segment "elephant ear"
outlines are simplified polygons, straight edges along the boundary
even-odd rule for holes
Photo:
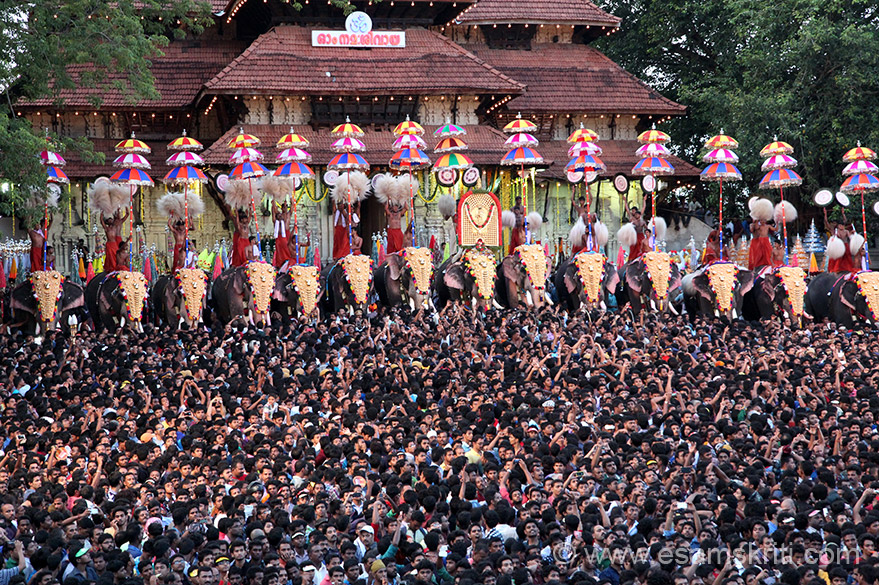
[[[399,254],[392,254],[387,256],[387,265],[390,278],[395,281],[399,281],[402,273],[403,260]]]
[[[753,271],[745,270],[740,270],[737,274],[737,278],[739,282],[740,286],[740,294],[744,296],[746,294],[752,289],[755,283],[755,275]]]
[[[848,280],[850,281],[843,281],[839,293],[840,302],[853,312],[856,311],[855,300],[858,293],[857,285],[854,281]]]
[[[707,273],[703,271],[702,273],[695,275],[691,282],[696,291],[709,302],[714,302],[713,294],[711,290]]]
[[[620,278],[618,273],[611,263],[606,263],[605,269],[606,273],[605,282],[605,286],[610,294],[615,294],[617,286],[620,282]]]
[[[83,288],[75,284],[65,282],[63,286],[62,306],[60,310],[65,311],[80,308],[85,306],[85,298]]]
[[[569,294],[574,293],[577,289],[579,279],[578,268],[572,261],[564,272],[564,283]]]
[[[290,278],[285,274],[277,276],[271,295],[272,300],[283,302],[286,301],[286,296],[285,289],[292,284]]]
[[[676,290],[682,286],[682,278],[680,270],[676,264],[672,263],[671,267],[670,278],[668,289],[670,291]]]
[[[640,294],[642,288],[641,284],[641,280],[644,270],[643,265],[639,264],[631,264],[627,267],[625,275],[627,285],[633,292]]]
[[[246,284],[246,271],[242,268],[238,268],[230,277],[230,285],[233,292],[237,295],[243,295],[247,287]]]
[[[759,286],[759,290],[761,290],[769,299],[774,299],[776,294],[775,287],[775,283],[772,277],[767,275],[760,279],[759,284],[755,281],[755,285]]]
[[[460,290],[464,290],[465,286],[464,271],[462,264],[456,263],[448,267],[443,277],[444,283],[450,288]]]
[[[517,281],[519,277],[519,269],[516,264],[517,263],[514,257],[508,256],[503,260],[501,265],[502,267],[504,277],[508,280]]]

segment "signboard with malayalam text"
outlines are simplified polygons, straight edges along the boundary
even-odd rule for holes
[[[319,47],[368,48],[405,48],[406,44],[405,31],[373,31],[371,18],[366,13],[357,11],[351,13],[346,20],[346,31],[312,31],[312,46]]]

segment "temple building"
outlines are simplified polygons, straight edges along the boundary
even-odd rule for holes
[[[213,180],[201,190],[208,208],[192,236],[200,249],[232,238],[221,205],[224,176],[230,172],[228,140],[241,130],[260,137],[267,167],[276,156],[275,141],[292,128],[309,140],[317,180],[302,191],[300,231],[318,244],[324,260],[332,256],[332,215],[323,175],[332,156],[330,129],[347,118],[364,128],[365,157],[372,165],[371,173],[387,170],[395,125],[408,117],[426,126],[427,153],[435,160],[433,130],[449,121],[466,128],[467,154],[482,172],[482,186],[494,189],[506,207],[523,184],[518,169],[500,166],[507,136],[499,129],[518,115],[535,122],[543,161],[524,181],[529,205],[546,218],[538,236],[554,254],[569,231],[572,218],[571,195],[585,192],[586,184],[571,185],[564,167],[568,159],[566,137],[581,124],[598,132],[607,172],[589,186],[600,216],[613,232],[620,222],[623,196],[642,204],[641,179],[632,176],[638,133],[668,118],[685,115],[687,108],[664,97],[589,45],[596,38],[613,34],[622,23],[588,0],[455,0],[388,0],[352,3],[371,17],[372,29],[387,44],[370,47],[346,45],[346,15],[338,8],[318,0],[304,0],[301,11],[283,0],[211,0],[214,24],[197,37],[172,42],[151,67],[162,99],[132,102],[113,85],[62,91],[58,98],[16,103],[16,111],[40,127],[68,136],[87,136],[107,158],[106,165],[89,165],[68,151],[66,170],[72,181],[73,213],[52,227],[62,270],[75,242],[83,238],[93,252],[103,235],[87,210],[86,192],[89,182],[112,173],[113,145],[133,133],[154,148],[148,157],[158,186],[138,192],[136,210],[140,242],[164,253],[170,238],[154,204],[165,188],[158,182],[166,172],[167,143],[185,131],[205,144],[206,172]],[[453,237],[436,210],[437,182],[428,171],[421,175],[421,194],[416,199],[417,233],[425,245],[431,235],[441,242]],[[362,227],[365,253],[385,227],[384,209],[371,198],[364,202]],[[659,185],[664,191],[693,182],[699,169],[672,157],[677,173]],[[268,205],[260,205],[260,230],[270,232],[271,220]],[[103,98],[100,107],[93,106],[95,95]]]

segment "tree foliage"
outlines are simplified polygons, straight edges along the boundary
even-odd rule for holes
[[[879,148],[879,108],[874,107],[879,93],[879,5],[873,0],[671,0],[603,0],[603,8],[622,18],[621,31],[601,41],[600,48],[631,72],[647,80],[667,96],[689,106],[689,116],[663,124],[689,160],[700,160],[704,140],[723,129],[740,141],[741,169],[745,175],[744,188],[755,189],[761,176],[759,150],[775,136],[795,146],[794,157],[800,161],[797,170],[805,180],[800,192],[805,200],[819,187],[837,188],[841,182],[841,155],[859,142]]]
[[[16,187],[3,194],[0,212],[10,214],[13,201],[20,207],[27,198],[25,194],[45,188],[45,173],[39,162],[38,153],[46,147],[46,136],[14,112],[13,105],[17,98],[57,97],[61,91],[81,86],[121,90],[133,103],[139,100],[160,98],[150,71],[151,59],[161,56],[170,39],[200,33],[209,21],[210,4],[202,0],[36,0],[25,3],[20,0],[0,0],[0,85],[5,95],[0,109],[0,181],[12,182]],[[84,159],[100,162],[101,155],[93,152],[87,140],[52,137],[55,148],[61,150],[76,149]],[[71,76],[71,65],[90,65],[86,72]],[[94,105],[101,105],[98,97]]]

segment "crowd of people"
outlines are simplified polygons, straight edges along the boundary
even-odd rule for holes
[[[540,312],[496,311],[477,317],[460,307],[414,317],[408,310],[334,317],[313,325],[283,323],[267,330],[172,331],[147,327],[141,336],[50,333],[39,341],[23,335],[0,337],[0,507],[1,585],[847,585],[879,582],[879,412],[876,335],[815,324],[791,331],[778,321],[759,326],[650,315],[636,322],[624,314],[563,316],[548,308]]]

